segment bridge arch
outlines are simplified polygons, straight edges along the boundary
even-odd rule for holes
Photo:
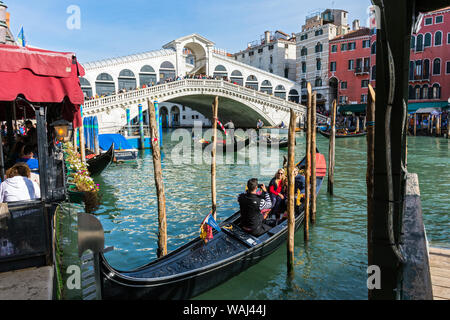
[[[93,96],[93,92],[92,87],[90,83],[86,78],[81,77],[79,78],[80,82],[80,85],[83,93],[85,97],[89,98]]]
[[[268,94],[272,94],[273,90],[273,88],[271,82],[267,80],[264,80],[261,84],[260,91]]]
[[[213,77],[217,79],[221,79],[228,78],[228,73],[226,68],[222,65],[217,65],[214,70],[214,72]]]
[[[247,87],[254,89],[254,90],[258,90],[259,85],[257,77],[253,75],[249,75],[246,80],[245,85]]]
[[[161,83],[169,79],[175,79],[176,75],[175,67],[174,66],[171,62],[167,61],[163,61],[165,62],[162,62],[159,69],[160,77],[160,81]]]
[[[155,71],[153,67],[149,65],[144,65],[140,70],[139,77],[139,81],[141,88],[144,84],[147,85],[153,85],[157,83],[157,76]]]
[[[288,100],[294,102],[299,103],[299,99],[300,99],[298,91],[295,89],[291,89],[289,92]]]
[[[242,73],[238,70],[234,70],[231,74],[231,75],[230,79],[232,83],[235,83],[240,85],[243,86],[244,80]]]
[[[137,87],[135,74],[129,69],[124,69],[119,73],[118,82],[118,90],[124,89],[128,90],[132,90],[136,88]]]
[[[281,98],[285,100],[286,98],[286,90],[284,86],[283,85],[279,85],[275,88],[274,95],[277,97]]]
[[[96,81],[96,92],[98,96],[113,94],[111,93],[115,93],[115,83],[112,76],[108,73],[102,73],[97,76]]]

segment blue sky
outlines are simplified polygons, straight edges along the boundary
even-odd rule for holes
[[[349,23],[358,18],[362,26],[366,24],[369,0],[277,0],[229,0],[225,1],[211,0],[127,0],[7,0],[2,0],[9,6],[8,10],[11,14],[11,30],[16,37],[23,25],[27,40],[30,45],[51,50],[76,52],[80,62],[86,62],[101,59],[160,49],[163,45],[179,37],[193,33],[199,34],[214,42],[217,47],[232,53],[245,48],[247,43],[258,39],[267,30],[281,30],[289,34],[300,31],[307,15],[320,9],[333,8],[343,9],[349,11]],[[66,9],[71,5],[77,5],[81,11],[81,28],[77,30],[67,29],[66,22],[70,16]]]

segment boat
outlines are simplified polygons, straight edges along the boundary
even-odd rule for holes
[[[257,139],[258,147],[260,144],[262,145],[266,145],[267,147],[271,147],[286,148],[288,147],[289,143],[288,139],[285,137],[281,138],[271,137],[265,135],[261,135],[256,138]],[[263,143],[261,143],[261,140],[265,140],[265,142]]]
[[[202,239],[198,237],[166,255],[131,271],[120,271],[109,265],[104,255],[100,252],[100,274],[102,290],[102,299],[159,299],[163,300],[172,299],[190,299],[217,286],[256,264],[279,248],[287,240],[287,219],[274,226],[266,233],[258,237],[253,236],[244,231],[240,225],[240,212],[238,211],[220,224],[221,232],[213,230],[214,238],[205,244]],[[295,214],[295,230],[297,231],[304,221],[304,204],[296,207]],[[316,191],[318,194],[323,181],[323,177],[318,177]],[[306,160],[304,158],[297,166],[302,166]]]
[[[102,153],[98,155],[86,160],[87,167],[90,174],[92,176],[98,175],[110,165],[114,158],[115,153],[114,148],[114,143],[113,143],[107,152]]]
[[[226,143],[226,140],[221,140],[217,141],[216,146],[216,150],[219,152],[225,153],[228,151],[236,152],[246,147],[251,143],[251,139],[249,138],[239,141],[238,142],[236,138],[235,139],[234,143]],[[209,141],[202,139],[198,142],[201,144],[203,149],[210,145],[212,141]]]
[[[125,137],[119,134],[99,134],[99,145],[102,150],[108,150],[114,143],[114,156],[113,161],[116,162],[132,161],[137,159],[138,150],[132,147]]]
[[[354,133],[356,132],[350,132],[346,134],[338,133],[336,133],[335,137],[338,138],[349,138],[366,136],[367,134],[367,132],[362,132]],[[330,134],[331,135],[329,131],[326,131],[318,130],[319,133],[324,136],[328,138],[330,138]]]

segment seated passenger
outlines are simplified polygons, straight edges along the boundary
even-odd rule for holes
[[[19,162],[26,163],[30,169],[30,170],[34,170],[39,169],[39,165],[38,160],[34,158],[34,152],[33,154],[34,147],[31,145],[25,145],[23,149],[22,156],[23,157],[18,158],[16,162],[19,163]]]
[[[30,176],[31,172],[27,164],[23,163],[18,163],[6,171],[6,180],[0,184],[0,202],[9,202],[29,200],[36,199],[41,197],[39,185],[31,180],[30,181]]]
[[[258,180],[254,178],[249,180],[248,180],[246,192],[239,195],[238,200],[240,207],[242,227],[245,231],[255,236],[261,235],[268,231],[271,227],[263,222],[267,215],[263,215],[262,211],[270,209],[272,205],[270,197],[264,184],[258,185]],[[257,194],[258,186],[262,191],[261,195]]]
[[[285,203],[285,196],[283,193],[283,187],[285,183],[284,171],[283,169],[279,169],[276,174],[274,178],[270,181],[269,186],[269,191],[272,204],[272,214],[280,215],[279,213],[284,211]]]

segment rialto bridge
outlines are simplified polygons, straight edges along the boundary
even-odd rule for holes
[[[290,80],[236,61],[224,53],[214,48],[214,43],[198,35],[194,34],[173,41],[165,45],[162,50],[155,51],[83,64],[87,75],[79,80],[86,97],[99,96],[93,100],[86,100],[83,111],[85,116],[98,115],[100,127],[123,127],[126,123],[126,110],[130,109],[131,118],[138,116],[138,105],[142,104],[146,111],[148,101],[157,101],[161,104],[169,103],[186,106],[198,112],[211,119],[211,105],[215,96],[219,96],[219,118],[224,122],[231,120],[239,127],[255,127],[257,119],[261,119],[267,125],[275,126],[283,121],[287,125],[289,121],[289,111],[292,107],[302,120],[307,108],[299,104],[300,85]],[[188,79],[187,76],[206,76],[211,79]],[[324,116],[318,115],[318,121],[327,121]]]

